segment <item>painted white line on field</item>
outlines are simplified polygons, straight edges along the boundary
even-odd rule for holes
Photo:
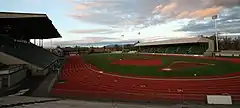
[[[210,78],[196,79],[190,78],[192,79],[188,78],[190,79],[184,79],[176,78],[172,79],[162,78],[146,78],[138,77],[126,76],[111,74],[103,72],[103,73],[99,71],[93,69],[88,65],[86,65],[88,69],[94,72],[110,76],[113,76],[123,78],[133,79],[142,80],[174,80],[189,81],[200,81],[215,80],[220,80],[229,79],[240,78],[240,76],[223,77],[221,78]]]

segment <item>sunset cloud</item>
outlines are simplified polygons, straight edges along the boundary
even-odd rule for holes
[[[160,12],[163,14],[167,14],[166,13],[174,11],[176,9],[177,5],[174,1],[173,3],[170,3],[170,4],[163,7],[162,8],[161,10],[160,8]],[[159,8],[159,7],[158,6],[158,8]]]
[[[96,2],[86,2],[80,3],[76,2],[75,4],[74,2],[74,9],[77,10],[84,10],[89,9],[94,7],[98,7],[102,5],[101,4]]]
[[[203,10],[189,11],[184,11],[180,13],[175,17],[177,18],[201,18],[208,17],[218,14],[218,12],[219,12],[224,8],[220,7],[210,7],[212,8],[201,9]]]
[[[222,8],[223,7],[210,7],[212,8],[207,8],[202,10],[198,10],[190,13],[189,16],[192,17],[200,18],[212,16],[217,14]]]
[[[178,18],[184,18],[189,17],[190,12],[186,11],[184,11],[180,13],[175,17]]]
[[[167,18],[200,18],[209,17],[213,15],[218,14],[222,9],[231,7],[236,6],[240,4],[240,0],[165,0],[169,2],[161,3],[157,6],[155,8],[153,11],[154,14],[158,13],[164,16],[167,16]]]

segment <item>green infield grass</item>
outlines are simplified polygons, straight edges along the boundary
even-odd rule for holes
[[[161,76],[165,77],[170,76],[177,77],[198,76],[206,76],[219,75],[228,74],[234,72],[240,72],[240,67],[239,69],[240,64],[234,63],[230,61],[226,61],[214,60],[199,58],[180,56],[151,56],[147,55],[131,54],[89,54],[91,55],[87,55],[83,56],[83,58],[86,62],[91,64],[104,71],[104,72],[108,72],[115,73],[123,75],[146,76]],[[158,60],[162,63],[156,66],[146,66],[130,65],[112,64],[112,62],[121,60]],[[189,65],[191,64],[205,64],[207,65],[195,66]],[[167,71],[163,71],[164,68],[169,68],[173,70]],[[182,62],[189,63],[187,64],[181,64],[181,62]],[[172,65],[176,65],[177,62],[179,66],[179,67]]]

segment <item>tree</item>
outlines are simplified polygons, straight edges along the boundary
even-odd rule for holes
[[[238,36],[236,40],[237,42],[237,46],[236,44],[237,48],[235,49],[240,50],[240,37]]]
[[[120,50],[120,46],[116,44],[115,43],[114,47],[118,52]]]
[[[55,48],[60,49],[61,49],[61,47],[59,45]]]
[[[104,52],[106,52],[106,46],[103,46]]]
[[[215,41],[216,39],[215,33],[214,35],[213,35],[209,37],[207,37],[207,38]]]
[[[135,45],[137,44],[141,42],[139,41],[138,41],[133,44]]]
[[[237,37],[232,40],[233,42],[234,51],[235,50],[239,50],[240,48],[240,37]]]

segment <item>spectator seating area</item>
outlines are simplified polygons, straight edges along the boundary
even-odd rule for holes
[[[207,49],[207,48],[200,44],[183,44],[181,45],[168,45],[164,46],[166,45],[158,46],[146,47],[142,47],[140,48],[140,52],[153,53],[163,53],[178,54],[197,54],[202,55]]]
[[[0,43],[1,45],[0,52],[4,52],[6,54],[13,56],[29,63],[39,67],[41,68],[45,68],[46,67],[52,63],[57,60],[57,57],[53,54],[41,47],[35,45],[29,42],[25,41],[17,41],[6,36],[1,36],[0,34]]]

